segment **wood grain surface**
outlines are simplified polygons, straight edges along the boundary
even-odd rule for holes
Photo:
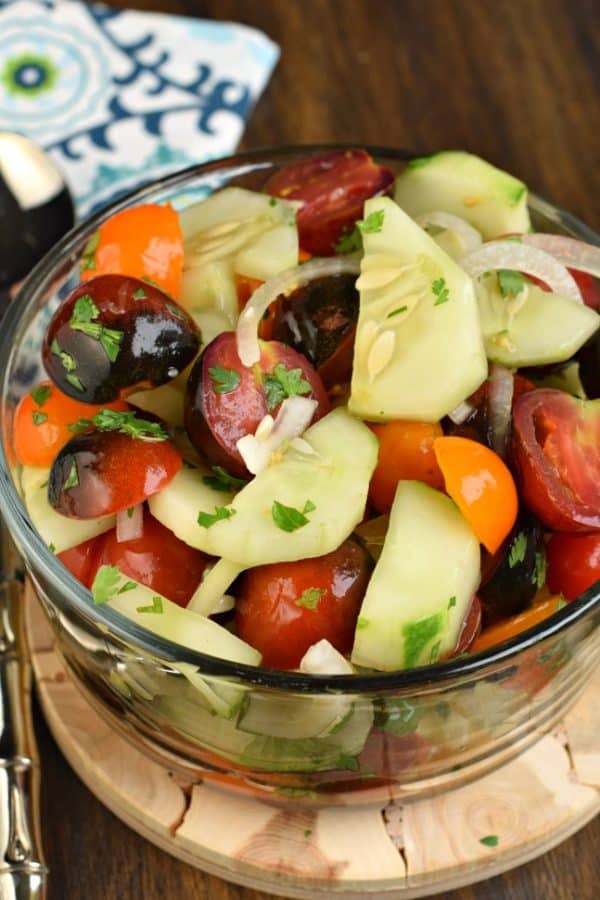
[[[261,28],[280,44],[283,54],[269,86],[252,115],[242,146],[246,148],[299,142],[340,141],[394,145],[429,150],[452,147],[470,149],[521,177],[536,191],[600,229],[600,208],[597,201],[600,185],[600,17],[597,0],[198,0],[157,0],[117,2],[111,4],[241,22]],[[57,750],[38,711],[38,733],[43,766],[43,812],[46,850],[53,872],[50,900],[266,900],[268,895],[230,885],[176,861],[135,834],[112,815],[78,782]],[[537,861],[473,887],[446,893],[445,900],[596,900],[600,892],[600,822],[598,818],[576,836]]]

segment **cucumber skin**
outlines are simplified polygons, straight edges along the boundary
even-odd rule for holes
[[[401,481],[398,487],[390,515],[390,522],[383,551],[372,576],[359,615],[351,659],[354,664],[384,671],[393,671],[427,664],[453,651],[455,647],[466,612],[479,583],[480,573],[480,550],[478,540],[451,499],[421,482]],[[435,659],[431,652],[438,644]]]

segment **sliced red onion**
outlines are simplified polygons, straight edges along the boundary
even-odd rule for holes
[[[354,669],[345,657],[326,639],[322,639],[316,643],[310,646],[302,658],[299,668],[301,672],[316,675],[354,675]]]
[[[457,235],[462,245],[463,253],[466,254],[475,250],[482,245],[482,237],[479,231],[464,219],[447,212],[441,211],[431,211],[418,216],[415,221],[424,228],[428,225],[434,225],[446,229],[454,231]]]
[[[474,411],[475,407],[467,401],[463,401],[453,410],[448,415],[448,416],[454,424],[459,425],[464,423]]]
[[[143,532],[143,503],[140,503],[130,508],[120,511],[116,517],[116,538],[119,543],[137,539],[141,537]]]
[[[579,271],[586,272],[600,279],[600,248],[584,242],[565,236],[541,233],[523,234],[521,240],[526,244],[537,248],[551,255],[561,264]]]
[[[248,434],[238,440],[236,445],[248,470],[253,474],[257,474],[268,466],[272,456],[283,444],[301,436],[310,423],[317,405],[317,401],[299,396],[294,396],[284,400],[274,422],[270,416],[264,418],[259,425],[254,435]],[[264,426],[265,420],[269,420]]]
[[[535,247],[525,244],[520,241],[498,240],[485,243],[477,250],[460,259],[460,265],[471,277],[476,278],[491,270],[509,269],[540,279],[554,292],[579,303],[584,303],[576,282],[566,268],[549,254]]]
[[[260,352],[258,342],[258,327],[264,314],[272,302],[282,295],[317,278],[342,274],[360,274],[360,258],[356,255],[346,255],[312,260],[281,273],[270,279],[258,288],[253,294],[240,315],[237,327],[237,344],[238,354],[243,365],[249,367],[260,360]]]
[[[500,365],[494,364],[491,368],[489,382],[489,415],[492,449],[502,457],[506,455],[511,418],[514,389],[514,378],[513,371]]]

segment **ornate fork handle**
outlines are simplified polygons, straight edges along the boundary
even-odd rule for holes
[[[30,707],[31,673],[23,622],[23,578],[17,553],[4,525],[0,519],[0,900],[45,900],[48,874],[41,848],[39,812],[39,765]]]

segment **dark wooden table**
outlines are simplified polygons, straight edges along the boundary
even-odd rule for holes
[[[280,44],[283,54],[267,91],[255,109],[242,142],[245,148],[299,142],[346,141],[428,149],[466,148],[524,178],[531,188],[573,212],[600,231],[600,210],[597,201],[600,185],[600,33],[597,0],[197,0],[160,0],[112,2],[116,5],[238,21],[259,27]],[[136,835],[99,804],[66,766],[38,713],[39,737],[44,773],[43,812],[46,851],[53,870],[51,900],[263,900],[267,895],[224,883],[171,858]],[[596,820],[575,837],[537,861],[479,885],[445,894],[445,900],[594,900],[600,896],[600,820]]]

